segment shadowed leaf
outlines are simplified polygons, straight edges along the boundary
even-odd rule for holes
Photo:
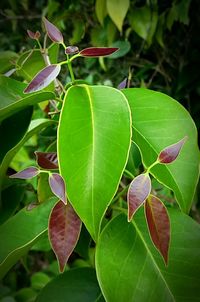
[[[28,35],[31,39],[38,40],[39,39],[41,35],[39,31],[36,31],[35,33],[29,30],[27,30]]]
[[[49,184],[52,191],[58,198],[62,200],[64,204],[67,204],[66,196],[66,192],[65,185],[63,178],[57,173],[52,173],[49,177]]]
[[[24,90],[24,93],[29,93],[38,91],[46,87],[57,77],[59,73],[61,68],[60,65],[54,64],[48,66],[43,69],[38,73],[36,75],[33,79]]]
[[[59,263],[59,268],[62,273],[67,262],[69,257],[73,251],[75,247],[79,237],[81,228],[81,221],[75,212],[70,204],[64,205],[62,201],[59,201],[54,207],[51,213],[49,220],[49,238],[53,249],[55,253]]]
[[[12,178],[27,179],[28,179],[32,178],[38,175],[40,171],[39,170],[38,168],[34,167],[29,167],[17,173],[13,174],[8,177]]]
[[[58,165],[57,154],[56,152],[39,152],[37,151],[35,152],[37,164],[42,168],[45,169],[58,169]]]
[[[168,264],[168,256],[170,237],[170,222],[168,214],[166,208],[162,202],[156,197],[152,195],[150,195],[146,201],[145,204],[145,210],[146,218],[150,235],[153,242],[163,257],[166,265]]]
[[[50,39],[54,42],[61,43],[63,42],[63,38],[62,34],[58,28],[50,22],[44,17],[43,20],[45,27],[45,28]]]
[[[141,174],[134,178],[129,187],[128,194],[127,193],[128,211],[128,221],[132,221],[131,220],[133,216],[140,206],[144,203],[146,199],[149,195],[151,190],[151,182],[150,178],[148,174]]]
[[[176,143],[171,145],[167,147],[161,151],[158,157],[158,161],[161,163],[166,164],[173,162],[176,159],[180,152],[182,147],[186,141],[187,140],[187,136],[185,136],[185,137]]]
[[[120,48],[108,47],[92,47],[84,49],[78,53],[82,56],[87,57],[94,57],[107,56],[117,51]]]

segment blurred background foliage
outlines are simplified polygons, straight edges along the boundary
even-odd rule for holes
[[[126,78],[131,87],[145,87],[166,93],[180,102],[191,114],[199,131],[200,123],[200,41],[199,37],[200,25],[200,5],[199,0],[84,0],[51,0],[47,1],[41,0],[1,0],[0,9],[0,73],[5,74],[23,60],[25,51],[37,47],[27,34],[27,29],[41,32],[43,36],[41,17],[45,16],[61,30],[67,45],[76,45],[81,49],[91,46],[112,46],[121,48],[118,52],[107,58],[93,59],[80,58],[73,62],[76,78],[84,79],[91,84],[102,84],[116,87]],[[48,243],[47,236],[39,244],[33,247],[31,252],[7,274],[4,280],[4,284],[0,286],[0,302],[27,301],[34,301],[39,291],[53,278],[58,274],[57,263]],[[18,170],[30,165],[35,165],[34,150],[46,151],[55,151],[56,130],[51,128],[44,130],[27,141],[24,147],[17,153],[10,166],[13,170]],[[69,267],[93,266],[94,256],[94,248],[90,244],[88,233],[84,230],[81,238],[82,242],[70,259]],[[14,207],[13,212],[19,207],[26,205],[36,200],[36,184],[31,180],[25,187],[24,183],[18,202]],[[19,71],[11,76],[17,79],[29,81],[27,73],[33,76],[35,72],[43,67],[44,61],[36,63],[38,54],[36,50],[33,61],[24,65],[25,74]],[[158,189],[170,204],[172,196],[170,190],[155,182],[154,189]],[[200,203],[197,192],[191,214],[196,220],[200,221],[199,211]],[[50,48],[49,52],[52,63],[56,61],[58,46]],[[65,83],[70,81],[68,73],[63,69],[60,79]],[[34,118],[45,117],[45,113],[40,110],[34,110]],[[141,161],[137,151],[135,155],[138,169]],[[13,195],[19,193],[10,191],[6,198],[11,200]],[[65,57],[62,48],[59,55],[60,62]],[[129,166],[131,165],[129,157]]]

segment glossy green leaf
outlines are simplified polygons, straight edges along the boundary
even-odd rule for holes
[[[96,0],[95,7],[95,11],[98,19],[102,26],[103,26],[104,20],[107,14],[106,0]]]
[[[142,302],[169,301],[180,302],[199,301],[200,291],[199,285],[200,281],[200,226],[189,217],[175,209],[169,210],[172,230],[168,267],[165,266],[162,258],[151,242],[145,222],[143,210],[141,208],[137,213],[132,223],[128,223],[125,215],[122,214],[116,217],[106,226],[101,235],[97,246],[96,261],[97,275],[101,289],[107,302],[122,302],[127,301],[131,302],[138,301]]]
[[[147,6],[143,6],[145,7],[137,8],[135,7],[131,14],[130,13],[129,19],[132,29],[142,38],[147,41],[148,45],[151,45],[152,39],[155,33],[156,28],[158,20],[158,15],[156,11],[155,11],[151,8]]]
[[[64,301],[77,302],[79,301],[90,302],[101,301],[97,299],[101,296],[101,292],[96,278],[95,270],[91,268],[78,268],[76,269],[72,269],[58,276],[45,286],[38,296],[35,302],[55,302],[55,301],[59,302]],[[103,301],[105,300],[100,300]]]
[[[18,143],[11,148],[10,149],[5,155],[2,162],[0,166],[0,189],[3,182],[4,178],[6,174],[7,169],[12,159],[17,153],[27,140],[33,136],[35,134],[39,132],[45,128],[56,123],[55,121],[46,119],[38,119],[36,120],[32,120],[30,124],[27,132]]]
[[[143,164],[147,167],[151,165],[156,160],[158,155],[165,147],[177,142],[184,137],[188,135],[188,139],[183,147],[178,158],[171,164],[167,165],[159,164],[153,168],[151,170],[152,175],[174,192],[178,203],[183,212],[188,212],[191,206],[199,174],[199,152],[197,144],[197,131],[194,122],[189,114],[180,104],[170,97],[161,93],[145,89],[139,89],[125,89],[123,91],[128,100],[132,112],[133,122],[133,138],[135,142],[140,148],[143,160]]]
[[[129,0],[107,0],[107,10],[110,17],[115,24],[119,30],[121,32],[122,32],[122,28],[123,22],[128,10],[129,6],[130,5]]]
[[[127,158],[130,145],[131,130],[130,129],[130,111],[126,99],[119,90],[109,87],[80,85],[69,89],[64,102],[61,114],[58,132],[58,158],[61,174],[64,178],[66,183],[68,197],[76,211],[85,224],[93,238],[97,239],[99,231],[100,223],[105,212],[117,189]]]
[[[30,210],[25,208],[20,211],[14,216],[0,226],[0,247],[1,245],[0,254],[0,278],[2,278],[7,272],[22,256],[26,254],[31,247],[40,237],[47,230],[48,226],[48,219],[50,212],[52,208],[55,203],[56,199],[54,198]]]
[[[16,112],[29,106],[47,100],[55,98],[55,97],[54,93],[50,92],[43,92],[33,93],[27,96],[27,95],[23,93],[23,91],[26,86],[26,84],[20,82],[13,79],[8,78],[4,76],[0,76],[0,95],[1,99],[0,108],[0,121],[12,115]]]

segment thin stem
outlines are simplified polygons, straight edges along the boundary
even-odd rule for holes
[[[69,59],[69,57],[67,54],[67,58],[68,60],[67,61],[68,67],[70,74],[73,85],[75,80],[75,79],[72,67],[71,63]]]
[[[125,169],[124,171],[129,177],[130,175],[131,180],[132,179],[136,177],[129,171]]]
[[[159,161],[157,159],[154,163],[147,168],[146,173],[150,173],[149,172],[155,165],[159,164]]]
[[[128,190],[129,185],[127,185],[127,186],[122,189],[124,190],[122,190],[116,195],[112,201],[113,203],[120,198],[123,194],[127,192]]]

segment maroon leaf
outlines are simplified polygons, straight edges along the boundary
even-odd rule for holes
[[[27,32],[30,38],[36,40],[38,40],[39,39],[41,35],[39,31],[36,31],[35,33],[29,30],[27,30]]]
[[[65,264],[67,263],[69,257],[73,251],[79,238],[81,227],[81,221],[75,212],[70,204],[64,205],[62,201],[59,201],[54,207],[50,215],[49,222],[49,237],[51,244],[53,250],[56,256],[59,263],[60,272],[64,271]]]
[[[40,152],[36,151],[35,153],[36,155],[36,159],[37,163],[41,168],[46,169],[58,169],[58,164],[57,153],[55,152]]]
[[[128,211],[128,221],[132,221],[131,220],[133,216],[140,206],[144,203],[146,199],[149,195],[151,190],[151,182],[150,178],[148,174],[141,174],[134,178],[129,187],[128,194],[127,193]]]
[[[64,204],[67,204],[66,195],[65,183],[62,177],[62,176],[57,173],[52,173],[49,177],[49,184],[52,191],[58,198],[62,200]]]
[[[88,48],[81,50],[79,54],[84,57],[94,57],[107,56],[117,51],[119,48],[102,47],[92,47]]]
[[[44,17],[43,20],[45,27],[46,30],[49,37],[53,42],[62,43],[63,43],[63,38],[62,34],[58,28],[50,22]]]
[[[34,167],[29,167],[21,171],[16,173],[9,176],[9,178],[14,178],[25,179],[29,179],[34,177],[38,175],[40,171],[39,170],[38,168]]]
[[[145,204],[145,210],[146,218],[150,235],[153,242],[156,247],[159,251],[163,257],[166,264],[167,266],[168,260],[169,245],[170,239],[170,222],[166,207],[164,205],[158,198],[152,195],[150,195],[146,201]]]
[[[46,87],[57,77],[59,73],[61,68],[60,65],[55,64],[47,66],[38,73],[36,75],[33,79],[24,90],[24,93],[29,93],[38,91]]]
[[[75,54],[79,52],[79,48],[76,46],[69,46],[65,49],[65,53],[67,54],[71,54],[69,55]]]
[[[188,137],[187,136],[185,137],[176,143],[171,145],[167,147],[161,151],[158,157],[158,161],[161,163],[166,164],[173,162],[176,159],[180,152],[182,147],[186,141]]]
[[[122,89],[126,88],[128,79],[126,77],[118,86],[117,88],[121,90]]]

